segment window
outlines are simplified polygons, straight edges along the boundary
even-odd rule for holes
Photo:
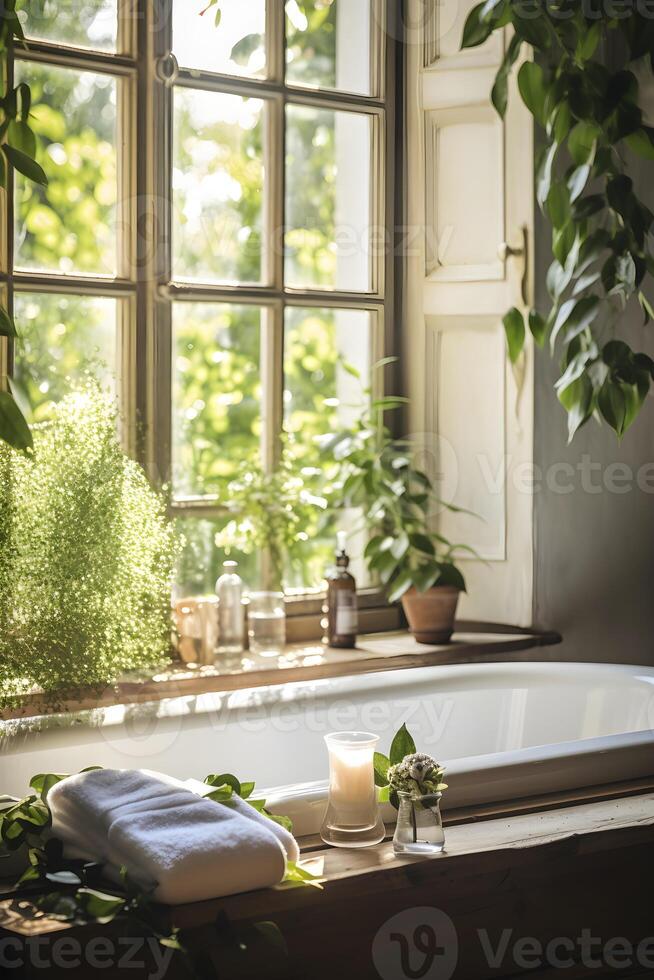
[[[51,181],[46,190],[16,179],[9,213],[13,226],[6,279],[21,335],[12,367],[17,390],[35,419],[43,418],[73,379],[90,372],[114,386],[120,400],[127,448],[140,456],[154,479],[171,485],[173,512],[188,542],[180,573],[180,589],[202,592],[211,589],[224,555],[214,546],[228,484],[249,462],[273,470],[284,446],[300,472],[320,467],[315,438],[345,420],[357,393],[345,364],[354,364],[365,377],[373,361],[384,355],[392,311],[392,257],[387,244],[393,219],[388,169],[393,148],[392,63],[384,0],[219,0],[202,14],[207,0],[96,0],[83,6],[18,0],[29,47],[16,52],[14,73],[30,82],[34,98],[34,126],[41,139],[40,160]],[[317,586],[331,547],[330,527],[292,583],[298,588]],[[256,577],[254,559],[245,559],[246,577]]]

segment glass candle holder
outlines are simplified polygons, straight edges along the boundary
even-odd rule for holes
[[[434,855],[443,852],[445,844],[445,838],[440,810],[441,792],[417,796],[402,791],[398,792],[399,804],[397,823],[393,841],[394,850],[396,854]]]
[[[286,618],[284,600],[284,594],[280,592],[257,592],[250,594],[248,608],[248,635],[250,652],[256,655],[264,657],[276,657],[283,655],[286,639]]]
[[[384,839],[385,829],[380,814],[374,781],[373,756],[379,737],[368,733],[334,733],[324,737],[329,752],[330,774],[329,800],[321,831],[323,841],[333,846],[344,847],[363,847],[378,844]]]

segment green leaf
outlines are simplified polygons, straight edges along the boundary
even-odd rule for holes
[[[555,227],[562,227],[568,219],[570,212],[570,194],[565,183],[561,182],[554,182],[551,187],[546,203],[547,214]]]
[[[450,563],[442,563],[440,566],[440,575],[437,581],[437,586],[448,586],[456,588],[463,592],[467,591],[466,583],[462,574],[454,564]]]
[[[288,949],[286,941],[278,925],[272,921],[261,921],[254,923],[254,929],[257,930],[264,939],[266,943],[274,948],[279,950],[286,956],[288,956]]]
[[[412,573],[408,570],[403,570],[393,582],[391,590],[388,597],[388,602],[392,604],[400,600],[405,593],[412,587],[413,583]],[[383,574],[382,581],[384,581]]]
[[[493,25],[491,19],[483,20],[481,16],[486,4],[482,1],[470,11],[465,23],[461,45],[462,49],[478,46],[484,43],[493,31]]]
[[[388,770],[391,764],[389,759],[381,753],[375,752],[373,757],[374,777],[375,785],[379,787],[384,787],[388,785]]]
[[[600,304],[599,297],[593,295],[576,300],[571,300],[563,304],[555,321],[550,340],[552,350],[560,333],[566,326],[565,342],[568,343],[586,329],[593,321],[597,315]]]
[[[575,201],[573,208],[573,219],[578,222],[584,221],[591,217],[600,211],[605,207],[605,200],[602,195],[596,194]]]
[[[0,392],[0,438],[16,449],[23,452],[34,447],[31,432],[27,423],[12,395],[7,392]]]
[[[547,324],[543,317],[536,311],[532,310],[529,314],[529,329],[538,347],[542,348],[545,342],[547,333]]]
[[[573,170],[568,179],[567,185],[570,192],[570,200],[573,204],[579,198],[585,189],[589,179],[591,171],[590,165],[584,164]]]
[[[645,316],[644,323],[646,325],[652,320],[654,320],[654,308],[644,293],[641,290],[638,295],[639,302]]]
[[[230,59],[240,66],[245,67],[247,66],[252,55],[256,51],[264,46],[264,39],[262,35],[257,33],[253,33],[246,36],[241,39],[232,47]]]
[[[9,125],[7,138],[10,145],[33,159],[36,154],[36,137],[26,122],[19,120],[12,120]]]
[[[20,150],[5,143],[1,148],[9,162],[14,168],[34,182],[46,186],[48,183],[48,179],[45,173],[39,164],[25,153]]]
[[[405,757],[416,753],[416,746],[413,738],[408,731],[404,723],[393,739],[390,750],[390,761],[391,765],[396,765],[402,762]]]
[[[504,316],[503,321],[507,342],[509,358],[513,365],[517,362],[523,350],[526,334],[524,319],[522,314],[518,309],[514,307]]]
[[[285,886],[309,886],[322,890],[325,879],[315,875],[293,862],[288,862],[285,876],[282,884]]]
[[[589,377],[584,374],[575,382],[559,392],[559,399],[568,413],[568,437],[570,443],[576,433],[590,418],[592,414],[593,390]]]
[[[70,886],[79,887],[82,883],[82,879],[76,874],[69,870],[62,870],[57,872],[50,872],[45,874],[45,878],[52,883],[61,886],[72,887]]]
[[[593,56],[597,48],[602,36],[603,25],[599,20],[589,28],[583,31],[578,41],[575,54],[577,61],[583,62],[590,60]]]
[[[572,117],[568,103],[564,101],[557,105],[550,115],[548,119],[546,128],[547,134],[559,146],[568,136],[572,122]]]
[[[0,306],[0,336],[14,338],[18,336],[13,319],[11,317],[8,312],[4,307]]]
[[[568,149],[573,161],[576,166],[581,166],[592,162],[594,158],[597,142],[602,133],[594,122],[581,121],[576,124],[570,133],[568,140]]]
[[[557,143],[552,143],[540,156],[537,168],[537,199],[540,207],[543,209],[549,195],[552,182],[553,167],[558,147]]]
[[[545,76],[542,67],[534,62],[526,62],[520,69],[518,76],[518,86],[523,101],[536,120],[544,127],[546,126],[545,108],[546,94]]]
[[[50,789],[67,777],[67,774],[40,774],[33,776],[29,783],[30,787],[38,794],[41,800],[45,802]]]
[[[626,143],[630,150],[640,156],[650,161],[654,160],[654,142],[648,132],[643,129],[640,129],[626,137]]]
[[[255,788],[255,782],[245,782],[241,783],[241,790],[240,795],[242,799],[246,800],[250,797],[253,792]]]
[[[125,898],[109,894],[88,888],[80,888],[76,894],[76,898],[85,915],[100,924],[111,922],[115,917],[125,906]]]
[[[219,788],[226,786],[230,787],[232,791],[238,795],[241,795],[241,785],[239,780],[234,775],[227,773],[218,775],[216,774],[205,776],[204,783],[209,786],[213,786]]]
[[[496,76],[491,95],[491,99],[494,106],[501,118],[505,117],[506,112],[508,105],[508,82],[510,73],[521,52],[522,40],[515,34],[510,43],[500,68]]]

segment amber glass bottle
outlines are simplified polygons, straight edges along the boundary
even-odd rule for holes
[[[338,532],[338,538],[335,567],[327,572],[327,596],[324,611],[326,615],[326,628],[325,641],[328,646],[336,648],[355,648],[358,628],[357,597],[355,578],[348,571],[350,560],[346,551],[346,536],[344,532]]]

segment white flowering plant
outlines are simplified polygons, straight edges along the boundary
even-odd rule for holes
[[[392,741],[389,758],[380,753],[375,753],[374,760],[375,783],[380,789],[380,801],[389,801],[397,809],[399,805],[399,792],[409,793],[412,798],[419,798],[440,793],[447,789],[447,785],[443,780],[445,769],[429,755],[417,752],[414,740],[404,723]]]

